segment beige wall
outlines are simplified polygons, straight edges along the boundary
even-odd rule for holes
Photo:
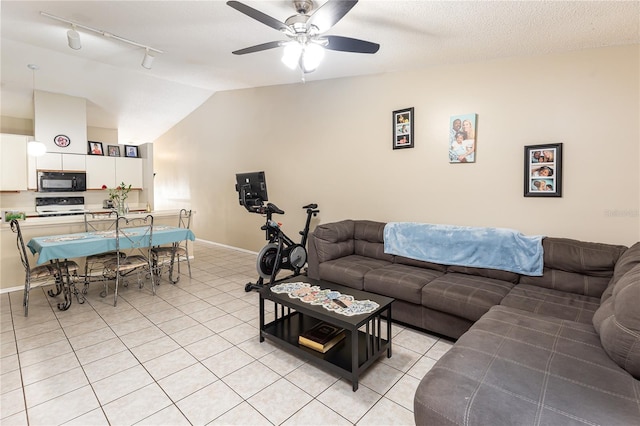
[[[514,228],[524,233],[629,245],[640,240],[640,149],[639,49],[638,45],[573,52],[569,54],[501,60],[485,63],[437,67],[424,70],[218,93],[153,144],[157,208],[190,206],[199,213],[194,231],[199,238],[257,251],[264,243],[260,216],[246,212],[238,203],[233,181],[236,172],[266,170],[270,200],[287,212],[281,219],[287,232],[296,233],[304,224],[303,203],[318,202],[321,213],[315,224],[350,218],[386,221],[406,221]],[[564,144],[564,193],[562,198],[523,198],[523,146],[559,142]],[[478,113],[477,158],[476,164],[449,164],[447,146],[449,116],[468,113]],[[415,106],[415,148],[393,151],[391,147],[391,111]]]

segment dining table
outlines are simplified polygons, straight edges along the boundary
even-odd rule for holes
[[[116,251],[116,230],[108,230],[35,237],[28,242],[27,246],[33,254],[38,254],[36,264],[40,265],[50,262],[57,263],[65,259],[80,258],[88,256]],[[190,229],[164,225],[155,225],[153,229],[150,244],[150,237],[144,227],[139,228],[133,227],[120,229],[121,236],[126,233],[127,238],[120,238],[120,248],[124,249],[172,244],[175,249],[181,241],[189,240],[194,241],[196,236]],[[67,310],[72,304],[72,287],[74,287],[73,292],[79,300],[80,295],[71,280],[68,272],[56,284],[56,291],[49,290],[49,296],[56,296],[63,292],[65,302],[57,304],[60,310]],[[169,281],[174,284],[180,279],[173,280],[173,272],[174,256],[172,256],[169,271]]]

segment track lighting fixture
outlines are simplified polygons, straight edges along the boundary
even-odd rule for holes
[[[65,23],[70,24],[72,27],[67,33],[68,44],[71,49],[77,50],[81,49],[80,35],[77,31],[77,28],[96,33],[110,39],[114,39],[124,43],[145,49],[145,54],[141,65],[146,69],[151,69],[151,67],[155,57],[155,53],[165,53],[162,51],[151,47],[116,35],[103,30],[97,29],[41,11],[40,15]]]
[[[151,69],[155,56],[151,53],[147,47],[141,66],[147,69]]]
[[[71,29],[67,31],[67,35],[68,43],[69,47],[75,50],[78,50],[82,48],[81,44],[80,35],[75,29],[75,24],[74,26],[73,24]]]

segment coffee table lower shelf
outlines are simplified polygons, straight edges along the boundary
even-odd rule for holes
[[[290,311],[290,313],[264,325],[260,335],[260,341],[267,339],[286,348],[302,358],[352,381],[353,391],[358,390],[358,381],[360,374],[374,362],[381,355],[386,351],[387,357],[391,357],[391,348],[389,340],[380,337],[381,333],[380,326],[376,327],[374,322],[370,328],[368,324],[364,331],[346,329],[346,337],[327,352],[323,353],[306,347],[298,343],[298,338],[301,333],[311,328],[321,320],[295,311]],[[354,333],[356,337],[354,342]]]

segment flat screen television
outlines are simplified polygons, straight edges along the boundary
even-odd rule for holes
[[[262,206],[263,202],[268,200],[265,172],[260,170],[259,172],[237,173],[236,176],[236,191],[238,192],[239,200],[239,204],[251,211],[253,207],[257,207]]]

